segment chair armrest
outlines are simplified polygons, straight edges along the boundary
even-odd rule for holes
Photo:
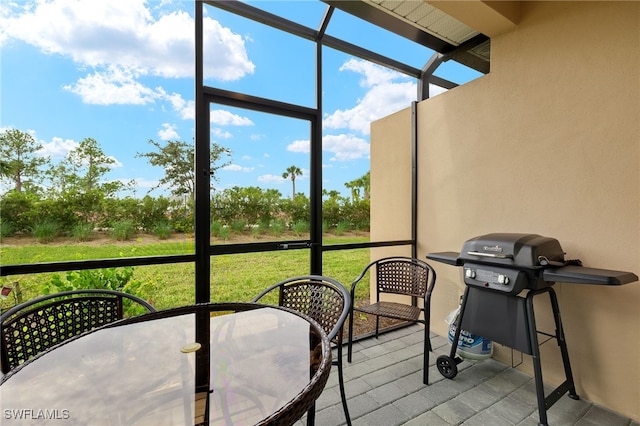
[[[356,279],[352,282],[351,287],[351,291],[352,299],[355,293],[355,289],[357,285],[364,277],[367,273],[370,268],[375,264],[379,262],[378,261],[377,259],[376,261],[372,262],[365,267]]]

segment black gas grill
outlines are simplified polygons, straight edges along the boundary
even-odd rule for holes
[[[576,393],[556,295],[551,286],[556,282],[607,285],[619,285],[637,281],[638,277],[634,273],[583,267],[579,260],[567,260],[559,242],[555,239],[533,234],[495,233],[472,238],[464,243],[461,252],[428,253],[427,258],[454,266],[463,267],[465,287],[460,313],[458,317],[450,355],[437,357],[437,368],[444,377],[452,379],[457,375],[457,365],[463,360],[456,356],[458,340],[462,329],[532,356],[541,426],[547,424],[546,410],[567,392],[571,398],[580,399]],[[537,333],[556,339],[562,355],[566,380],[546,397],[544,393]],[[556,327],[555,335],[539,332],[536,328],[532,297],[543,293],[549,294]]]

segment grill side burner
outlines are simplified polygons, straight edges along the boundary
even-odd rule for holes
[[[457,375],[457,365],[463,360],[456,356],[457,344],[462,328],[473,334],[479,335],[532,356],[540,421],[539,425],[547,425],[546,410],[565,394],[574,399],[579,399],[575,389],[557,298],[552,286],[557,281],[579,284],[619,285],[637,281],[638,277],[634,273],[582,267],[579,260],[565,260],[565,254],[557,240],[534,234],[496,233],[472,238],[464,243],[461,252],[444,252],[428,254],[426,258],[454,266],[463,267],[465,287],[461,308],[456,324],[456,331],[449,356],[439,356],[435,365],[444,377],[452,379]],[[545,397],[533,303],[534,296],[544,293],[549,295],[555,323],[556,334],[547,336],[556,339],[561,352],[566,380]],[[525,297],[517,296],[525,289],[529,290]]]

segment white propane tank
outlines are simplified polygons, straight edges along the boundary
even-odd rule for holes
[[[477,360],[486,359],[492,357],[493,348],[492,341],[483,338],[482,336],[474,335],[463,329],[462,328],[458,341],[457,349],[456,353],[465,358]],[[448,338],[450,344],[452,344],[455,335],[456,327],[455,323],[451,323],[449,327]]]
[[[456,353],[465,358],[478,360],[490,358],[492,356],[493,348],[492,341],[485,339],[481,336],[475,335],[463,329],[462,329],[459,336]],[[455,336],[456,328],[456,324],[461,307],[459,305],[455,310],[451,311],[445,320],[446,323],[449,324],[448,339],[449,343],[452,344]]]

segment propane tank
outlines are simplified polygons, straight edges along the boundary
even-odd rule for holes
[[[466,330],[462,329],[459,336],[456,353],[465,358],[478,360],[490,358],[493,352],[493,348],[492,341],[485,339],[481,336],[472,334]],[[460,305],[448,315],[445,321],[449,325],[448,336],[449,343],[452,344],[455,336],[457,320],[462,306]]]

